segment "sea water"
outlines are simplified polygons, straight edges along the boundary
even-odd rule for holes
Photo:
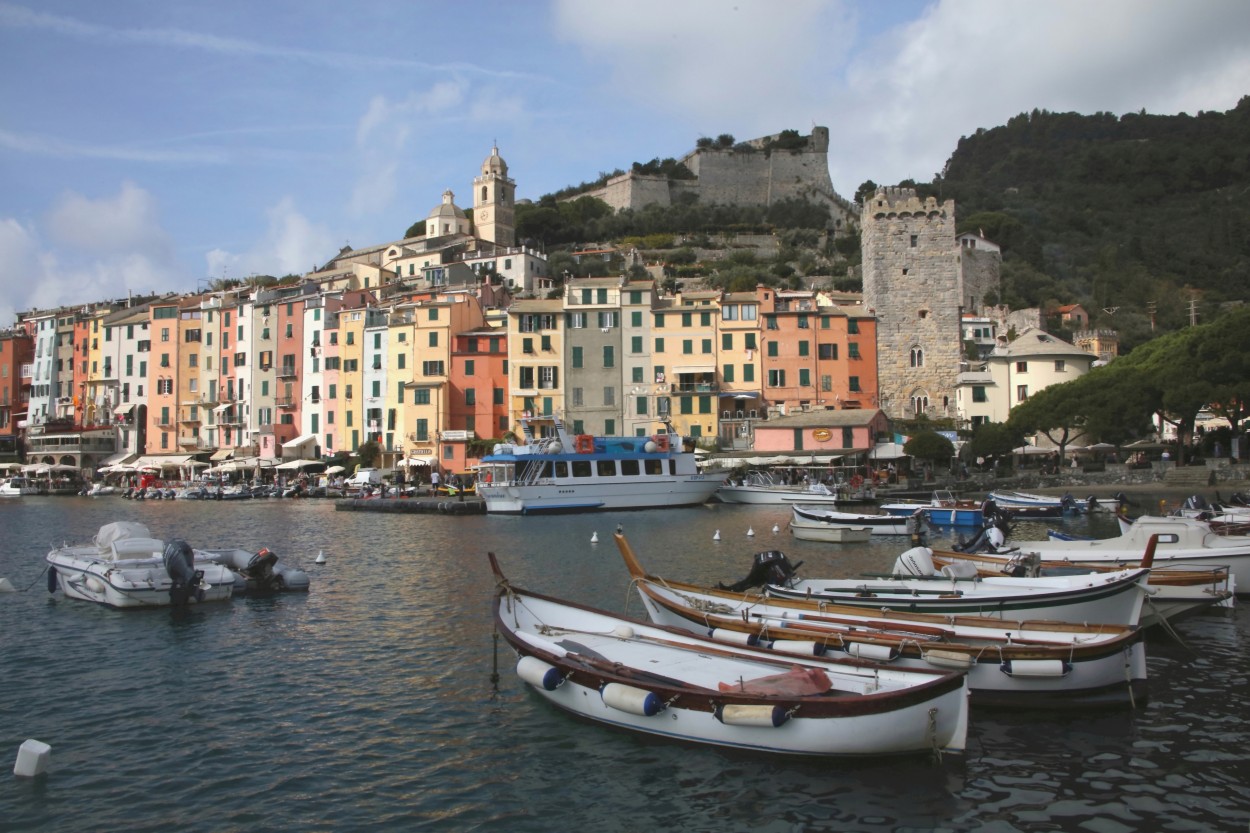
[[[515,585],[636,616],[642,613],[610,534],[620,525],[649,571],[695,582],[733,581],[747,574],[754,552],[780,548],[811,578],[888,570],[907,541],[887,538],[862,545],[801,543],[787,535],[785,508],[715,505],[689,509],[544,517],[403,515],[339,512],[327,501],[157,502],[52,497],[0,501],[0,570],[20,591],[0,595],[0,769],[31,737],[52,746],[48,772],[36,778],[0,777],[0,831],[351,831],[362,830],[539,831],[575,829],[605,831],[1242,831],[1250,829],[1249,612],[1196,615],[1148,639],[1150,699],[1133,710],[1072,713],[972,711],[968,751],[963,756],[847,761],[765,757],[655,740],[572,719],[527,690],[514,674],[514,657],[493,634],[489,605],[496,586],[485,557],[492,550]],[[309,593],[245,599],[181,610],[116,611],[46,593],[43,554],[61,541],[84,541],[110,520],[142,520],[158,537],[183,537],[197,547],[269,548],[312,574]],[[1069,532],[1111,535],[1113,522],[1107,516],[1065,522]],[[1024,537],[1044,536],[1044,525],[1017,530]]]

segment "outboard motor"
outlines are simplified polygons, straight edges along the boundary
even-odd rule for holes
[[[192,549],[188,543],[181,539],[173,539],[166,546],[163,553],[163,561],[165,568],[171,579],[170,595],[171,603],[176,606],[182,606],[188,603],[193,596],[197,602],[204,599],[204,590],[202,586],[203,571],[194,569],[194,557]]]
[[[1003,569],[1003,573],[1012,577],[1038,577],[1041,572],[1041,557],[1039,553],[1033,552],[1029,553],[1021,553],[1011,559]]]
[[[926,538],[925,514],[923,509],[918,509],[909,517],[906,523],[906,529],[912,544],[918,547],[924,545]]]
[[[249,583],[254,583],[258,589],[278,591],[284,588],[285,580],[280,574],[275,573],[273,569],[278,560],[278,556],[267,548],[261,548],[249,561],[247,565],[241,572]]]
[[[1065,514],[1075,513],[1079,511],[1075,498],[1069,493],[1065,493],[1060,500],[1061,512]]]
[[[718,588],[737,592],[769,584],[789,586],[802,562],[792,565],[783,552],[773,550],[755,553],[751,570],[745,578],[731,585],[718,584]]]
[[[1207,510],[1211,508],[1205,498],[1198,494],[1194,494],[1187,498],[1181,506],[1185,509],[1196,510],[1200,511]]]
[[[1099,506],[1098,499],[1093,495],[1091,494],[1086,497],[1086,511],[1091,513],[1097,510]]]
[[[903,576],[917,576],[926,577],[938,575],[932,557],[932,549],[921,546],[912,548],[906,551],[897,558],[893,568],[893,574]]]

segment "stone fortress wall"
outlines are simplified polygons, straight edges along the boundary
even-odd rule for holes
[[[695,194],[700,204],[769,205],[788,198],[800,198],[829,206],[835,229],[849,228],[858,221],[855,206],[837,194],[831,181],[828,164],[829,130],[825,127],[814,127],[803,149],[763,151],[767,143],[778,139],[780,134],[754,139],[740,144],[751,146],[754,150],[696,148],[681,160],[697,177],[692,180],[669,180],[664,177],[627,173],[609,180],[604,186],[584,193],[602,200],[618,211],[626,208],[640,209],[649,204],[672,205],[682,194]]]

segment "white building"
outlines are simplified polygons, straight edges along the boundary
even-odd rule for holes
[[[986,362],[984,370],[961,373],[957,379],[956,403],[960,422],[971,425],[987,421],[1001,423],[1006,421],[1012,408],[1032,395],[1052,385],[1074,380],[1089,372],[1096,357],[1044,331],[1029,328],[1011,342],[995,347]]]

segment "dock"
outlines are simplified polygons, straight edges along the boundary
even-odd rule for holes
[[[349,498],[335,500],[335,510],[389,513],[465,515],[486,513],[484,499],[474,496],[467,496],[463,499],[439,495],[441,496]]]

